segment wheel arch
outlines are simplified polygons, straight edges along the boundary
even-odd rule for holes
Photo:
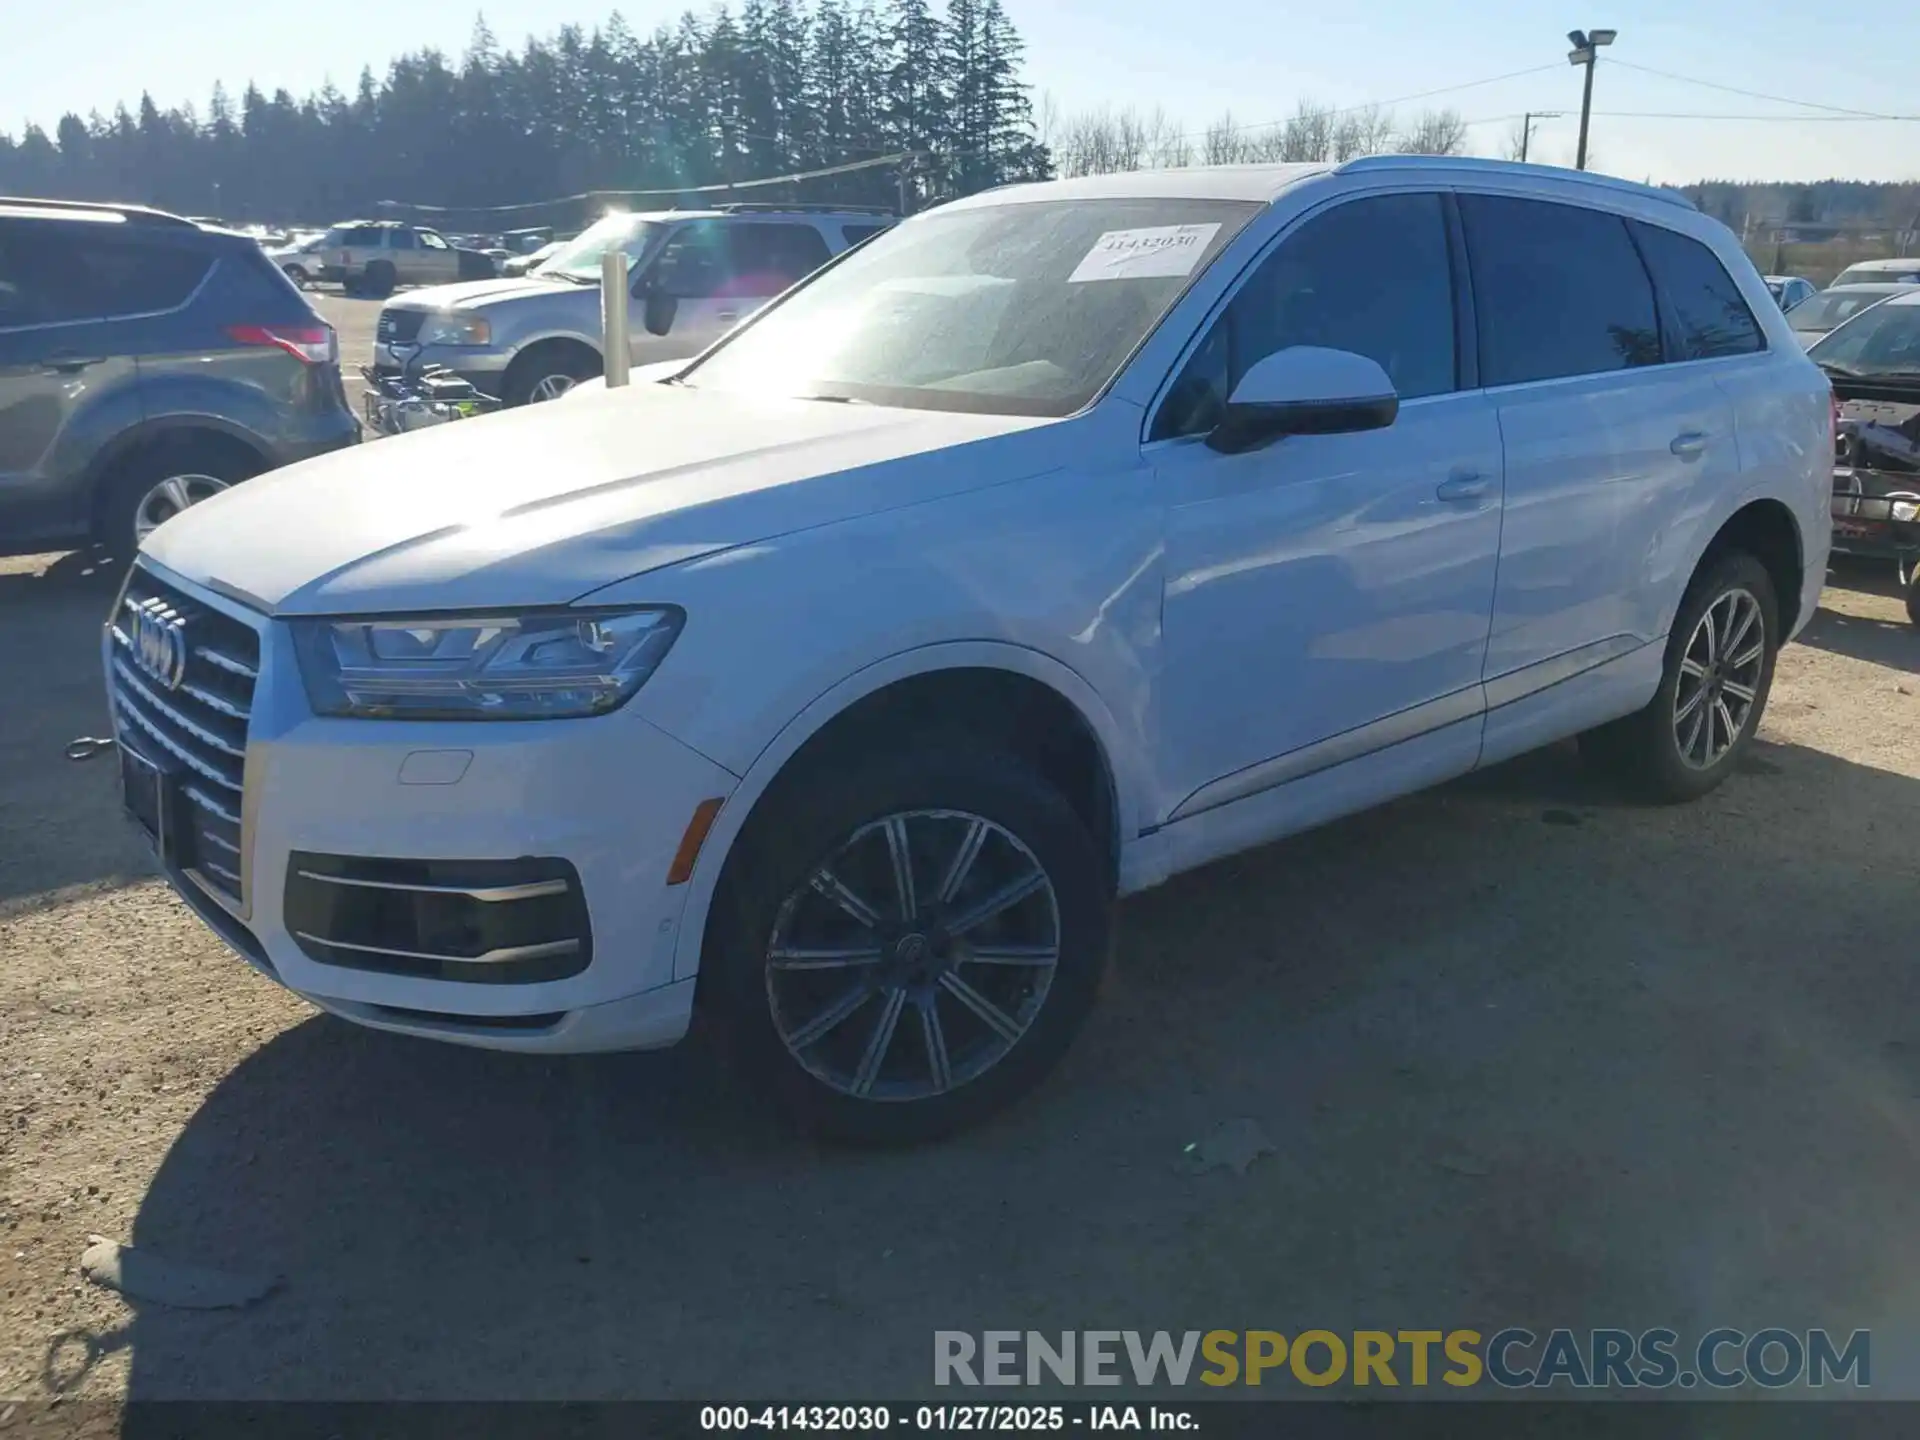
[[[1109,858],[1110,874],[1118,875],[1121,848],[1141,827],[1143,775],[1122,741],[1120,728],[1095,690],[1072,669],[1040,652],[1001,642],[956,642],[923,647],[873,664],[825,692],[799,712],[761,751],[717,815],[689,879],[675,952],[674,978],[681,981],[698,973],[714,896],[739,841],[781,779],[842,743],[855,750],[874,725],[901,714],[954,721],[953,696],[971,693],[974,708],[960,710],[961,723],[991,719],[1001,703],[1003,724],[1045,715],[1047,728],[1025,734],[1025,750],[1040,749],[1039,769],[1064,788]]]
[[[1693,573],[1698,576],[1721,555],[1737,549],[1753,555],[1767,571],[1776,591],[1776,600],[1783,612],[1779,618],[1783,642],[1794,630],[1801,612],[1806,574],[1805,547],[1801,529],[1792,509],[1780,500],[1765,496],[1746,501],[1722,522],[1703,551]]]
[[[88,471],[87,486],[90,523],[97,533],[107,515],[114,477],[133,458],[158,449],[213,444],[250,459],[261,470],[272,468],[274,462],[268,442],[254,432],[219,417],[200,415],[157,416],[121,433],[96,455]]]

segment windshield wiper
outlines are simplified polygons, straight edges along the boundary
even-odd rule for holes
[[[1816,360],[1816,365],[1829,375],[1851,378],[1859,378],[1862,372],[1834,362],[1821,360]]]
[[[801,400],[854,405],[869,405],[871,402],[850,396],[826,394],[808,394],[793,397]]]

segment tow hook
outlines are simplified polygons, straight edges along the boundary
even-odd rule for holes
[[[83,736],[70,741],[65,748],[64,753],[67,760],[77,762],[90,760],[107,751],[116,747],[118,741],[112,737],[91,737]]]

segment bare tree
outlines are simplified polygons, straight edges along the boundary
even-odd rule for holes
[[[1202,141],[1201,152],[1202,163],[1212,165],[1242,163],[1252,158],[1252,147],[1242,128],[1236,125],[1230,110],[1206,127]]]
[[[1064,177],[1191,165],[1194,148],[1177,123],[1160,108],[1145,114],[1130,108],[1117,111],[1105,107],[1060,118],[1047,115],[1043,99],[1043,115],[1052,129],[1042,129],[1042,137],[1052,152],[1055,171]]]
[[[1286,122],[1281,131],[1276,159],[1291,162],[1313,162],[1326,160],[1332,153],[1335,128],[1334,116],[1331,110],[1304,100],[1298,103],[1294,114]]]
[[[1401,135],[1395,147],[1401,154],[1456,155],[1465,152],[1466,126],[1458,111],[1450,109],[1424,111],[1413,127]]]
[[[1502,158],[1514,161],[1519,161],[1528,156],[1530,145],[1529,129],[1532,122],[1532,117],[1524,115],[1517,119],[1503,142]]]
[[[1339,162],[1383,151],[1390,147],[1393,123],[1391,114],[1376,106],[1367,106],[1362,109],[1346,111],[1338,117],[1333,127],[1331,159]]]

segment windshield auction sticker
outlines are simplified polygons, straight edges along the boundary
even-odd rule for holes
[[[1103,233],[1068,278],[1069,283],[1110,280],[1185,276],[1190,273],[1220,228],[1219,222],[1129,229]]]

